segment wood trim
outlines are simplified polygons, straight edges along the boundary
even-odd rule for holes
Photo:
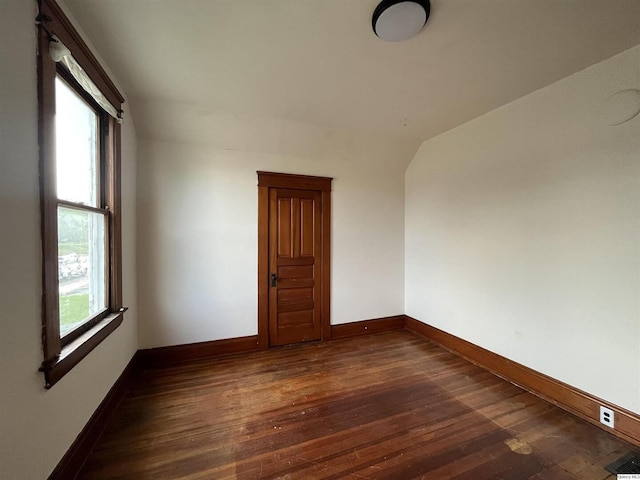
[[[265,351],[269,346],[269,281],[268,275],[269,269],[269,253],[268,248],[269,244],[268,240],[269,232],[269,187],[259,186],[258,189],[258,339],[258,348]]]
[[[420,335],[502,378],[563,409],[636,446],[640,446],[640,415],[636,414],[597,397],[481,347],[410,317],[406,316],[406,328],[411,331]],[[599,422],[599,405],[603,405],[613,410],[615,415],[615,429],[608,428]]]
[[[108,117],[109,137],[109,147],[112,151],[107,156],[107,174],[108,184],[106,189],[107,203],[111,208],[109,215],[110,228],[109,253],[110,282],[109,287],[110,304],[112,311],[120,310],[123,306],[122,278],[122,238],[121,165],[121,126],[112,117]]]
[[[321,206],[322,218],[322,262],[321,297],[322,301],[321,322],[321,341],[330,340],[332,336],[331,325],[331,310],[330,306],[331,288],[331,194],[330,189],[331,185],[329,180],[329,189],[322,190],[322,202]]]
[[[258,345],[260,349],[267,349],[269,345],[269,188],[283,188],[314,191],[320,191],[322,195],[322,244],[321,287],[321,340],[325,341],[331,339],[331,318],[330,314],[331,294],[331,188],[332,178],[257,171],[258,179]]]
[[[259,347],[259,336],[248,336],[195,343],[162,347],[139,350],[137,356],[137,365],[140,370],[144,370],[152,368],[159,368],[187,363],[193,361],[210,359],[225,354],[245,353],[258,351]]]
[[[41,369],[45,374],[45,387],[50,388],[55,383],[122,323],[123,312],[122,297],[120,174],[120,125],[105,113],[101,113],[100,138],[104,137],[104,121],[108,121],[109,134],[107,143],[100,146],[102,177],[100,188],[102,195],[100,206],[109,206],[109,249],[108,256],[109,280],[108,291],[109,299],[108,312],[100,314],[61,339],[59,326],[58,248],[58,200],[56,192],[55,129],[55,79],[59,69],[49,54],[50,36],[55,35],[69,48],[78,62],[115,108],[119,110],[124,99],[63,11],[54,0],[38,0],[38,53],[37,57],[38,77],[40,171],[42,253],[43,262],[42,327],[44,360]],[[75,80],[69,82],[70,87],[83,95],[80,87]],[[88,102],[99,112],[98,108],[92,100]],[[98,213],[106,214],[98,208]]]
[[[39,20],[44,29],[58,37],[66,47],[72,51],[75,59],[88,74],[96,85],[118,111],[124,102],[124,98],[82,38],[55,0],[39,0],[40,11]]]
[[[285,188],[320,191],[331,191],[332,178],[328,177],[321,177],[302,175],[257,171],[258,177],[258,186],[270,188]]]
[[[405,315],[392,316],[335,325],[331,325],[331,339],[337,339],[363,335],[392,330],[401,329],[405,327]]]
[[[43,273],[42,280],[42,333],[44,357],[43,367],[47,368],[57,361],[61,350],[60,333],[57,315],[59,308],[58,285],[58,266],[57,239],[58,235],[57,218],[57,173],[55,159],[55,149],[46,147],[55,145],[55,88],[56,64],[48,58],[49,47],[48,34],[40,28],[38,34],[38,49],[37,64],[38,68],[39,144],[40,194]]]
[[[96,444],[104,431],[107,423],[135,382],[135,376],[137,361],[137,353],[132,358],[78,436],[49,477],[49,480],[62,480],[75,479]]]
[[[113,332],[113,331],[122,324],[125,308],[119,312],[108,315],[98,323],[69,343],[63,347],[59,355],[55,357],[52,361],[44,362],[40,369],[44,372],[45,380],[45,388],[49,389]]]

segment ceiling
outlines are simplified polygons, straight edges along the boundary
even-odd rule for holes
[[[382,41],[371,32],[371,15],[379,1],[375,0],[68,0],[65,2],[124,89],[138,127],[146,136],[159,137],[166,134],[167,124],[154,129],[152,115],[137,115],[136,105],[167,103],[166,116],[177,105],[192,106],[223,114],[274,119],[415,140],[427,139],[640,43],[640,0],[432,0],[431,16],[425,28],[415,37],[395,44]]]

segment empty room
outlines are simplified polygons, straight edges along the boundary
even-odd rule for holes
[[[640,2],[633,0],[0,0],[0,281],[0,379],[0,478],[15,480],[128,479],[608,479],[640,478]]]

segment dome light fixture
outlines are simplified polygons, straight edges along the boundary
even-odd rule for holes
[[[430,13],[430,0],[382,0],[374,11],[372,19],[372,25],[374,33],[383,40],[394,42],[405,40],[417,34],[423,27],[426,23]]]

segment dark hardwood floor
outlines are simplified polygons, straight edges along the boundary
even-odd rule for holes
[[[315,479],[368,478],[403,479],[595,479],[615,478],[603,468],[634,447],[504,381],[407,331],[395,331],[342,340],[285,347],[163,369],[146,371],[120,407],[81,473],[81,479]]]

